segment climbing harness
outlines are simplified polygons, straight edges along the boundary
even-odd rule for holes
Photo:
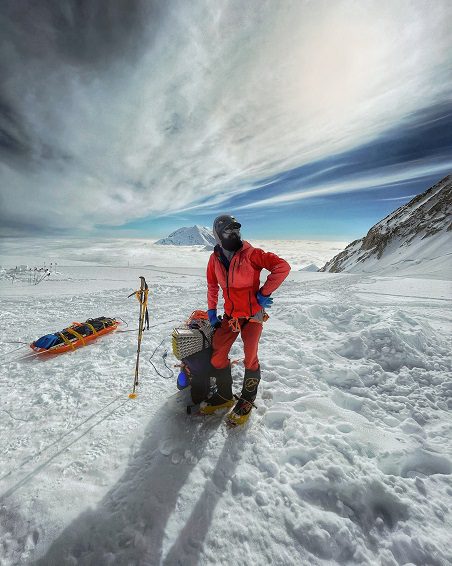
[[[249,323],[255,323],[262,324],[268,320],[269,316],[267,312],[263,309],[257,313],[253,316],[248,318],[234,317],[229,318],[228,323],[230,330],[235,333],[239,333],[244,326]]]
[[[240,326],[239,319],[235,317],[229,319],[228,324],[232,332],[236,333],[240,332]]]

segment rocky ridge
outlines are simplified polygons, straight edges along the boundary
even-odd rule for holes
[[[371,263],[375,265],[378,260],[403,248],[407,248],[439,234],[452,231],[452,175],[448,175],[433,186],[404,205],[400,207],[372,227],[365,237],[354,241],[350,244],[340,253],[327,262],[319,271],[337,272],[348,271],[359,272]]]

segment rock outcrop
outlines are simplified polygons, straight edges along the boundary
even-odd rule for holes
[[[441,236],[441,246],[444,250],[445,233],[452,231],[452,176],[450,174],[430,188],[393,212],[371,228],[365,237],[354,241],[350,244],[340,253],[327,262],[319,271],[342,272],[378,271],[378,262],[384,258],[387,266],[390,254],[395,255],[398,262],[409,247],[420,246],[425,240]],[[412,258],[405,261],[414,261]]]

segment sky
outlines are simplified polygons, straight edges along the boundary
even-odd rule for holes
[[[313,1],[206,1],[97,0],[9,1],[3,2],[0,14],[0,237],[57,236],[161,237],[182,226],[197,224],[210,226],[215,215],[232,212],[242,222],[244,234],[254,238],[308,238],[350,240],[363,236],[373,224],[452,171],[452,4],[446,0],[426,1],[417,0]]]

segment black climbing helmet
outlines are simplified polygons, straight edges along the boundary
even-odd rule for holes
[[[220,215],[214,220],[213,227],[213,233],[218,243],[221,241],[224,230],[231,229],[235,229],[239,230],[241,228],[241,224],[237,221],[235,217],[231,215]]]

